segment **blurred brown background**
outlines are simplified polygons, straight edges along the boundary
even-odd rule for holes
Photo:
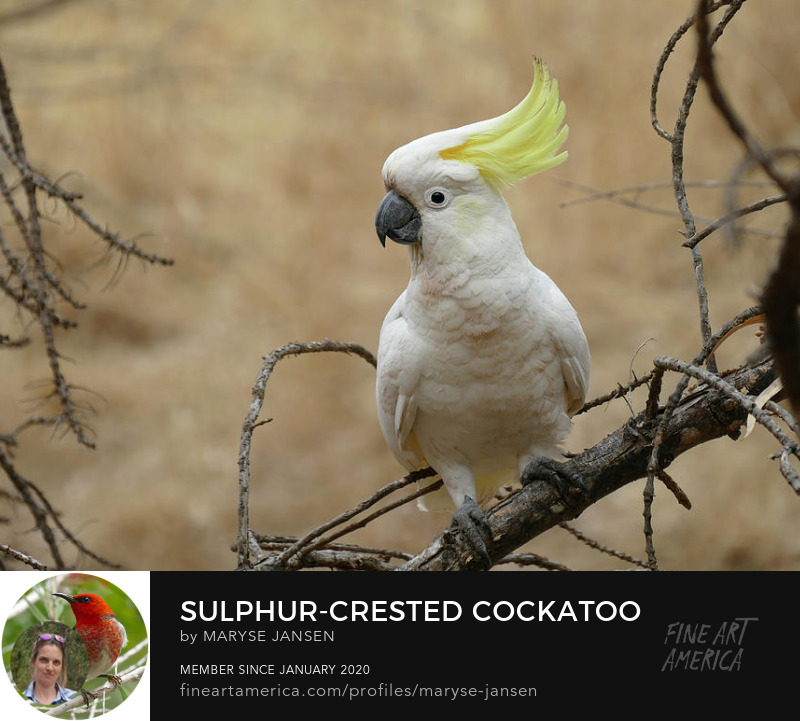
[[[19,470],[40,485],[87,546],[131,569],[229,569],[235,565],[238,439],[262,356],[290,340],[348,339],[375,351],[382,317],[408,281],[408,258],[400,246],[379,247],[373,217],[382,195],[381,166],[393,148],[422,135],[500,114],[518,102],[530,88],[532,55],[544,58],[559,81],[570,127],[568,163],[509,190],[507,196],[530,257],[560,285],[580,313],[593,353],[591,398],[648,371],[653,355],[692,358],[700,343],[694,276],[677,215],[656,215],[602,200],[563,206],[585,195],[562,181],[605,190],[670,181],[670,149],[649,125],[652,70],[669,36],[694,9],[694,2],[643,3],[636,0],[417,0],[374,2],[363,0],[78,0],[20,18],[14,11],[31,3],[0,1],[0,47],[32,165],[85,194],[84,206],[98,221],[177,263],[168,269],[130,264],[120,282],[106,290],[114,266],[92,267],[105,250],[53,203],[47,241],[88,310],[74,313],[81,326],[59,338],[70,380],[97,392],[96,451],[43,429],[25,432],[17,460]],[[380,436],[374,408],[374,370],[360,359],[330,354],[286,359],[269,381],[263,416],[275,421],[256,430],[252,458],[251,523],[260,532],[301,535],[403,474]],[[757,428],[747,440],[719,440],[679,459],[669,470],[695,503],[688,513],[658,486],[654,522],[659,562],[668,569],[800,569],[800,502],[777,471],[772,439]],[[782,0],[747,2],[716,48],[722,82],[743,115],[768,145],[800,145],[800,87],[796,81],[800,6]],[[776,249],[776,239],[753,234],[734,252],[718,233],[702,243],[715,328],[752,303]],[[741,153],[700,89],[688,128],[688,180],[726,179]],[[643,557],[641,481],[587,510],[575,525],[605,544]],[[1,355],[0,412],[3,428],[12,427],[30,411],[31,383],[48,375],[42,348],[36,335],[31,348]],[[358,533],[354,540],[380,547],[420,550],[450,520],[409,506]],[[526,548],[580,569],[621,567],[556,528]],[[672,129],[695,44],[693,36],[681,44],[664,77],[659,110],[663,126]],[[594,444],[631,414],[625,402],[618,401],[578,418],[568,448],[575,450]],[[24,511],[16,510],[2,540],[34,553],[42,550]],[[696,214],[711,220],[726,212],[720,190],[691,189],[689,200]],[[758,342],[745,330],[720,353],[721,367],[735,367]],[[779,208],[748,221],[752,227],[779,232],[786,212]],[[670,189],[638,195],[640,204],[674,210]],[[13,330],[13,308],[0,304],[4,333]],[[752,199],[774,192],[762,187],[741,194]]]

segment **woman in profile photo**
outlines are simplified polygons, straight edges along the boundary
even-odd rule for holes
[[[34,644],[30,659],[30,670],[32,681],[23,693],[25,697],[36,703],[44,705],[58,705],[75,696],[77,692],[65,687],[67,665],[65,640],[62,636],[52,633],[41,633]]]

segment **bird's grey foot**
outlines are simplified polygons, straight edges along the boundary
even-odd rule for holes
[[[573,501],[585,494],[588,490],[581,477],[569,471],[564,464],[547,457],[538,457],[531,460],[526,466],[520,479],[523,487],[537,480],[544,481],[556,489],[563,500],[568,505],[572,505],[571,500]]]
[[[485,513],[471,497],[466,496],[464,501],[453,515],[450,529],[461,533],[472,553],[473,557],[483,570],[487,570],[493,565],[489,554],[487,542],[484,537],[491,539],[492,535],[490,526]]]

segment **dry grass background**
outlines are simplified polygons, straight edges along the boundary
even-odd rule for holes
[[[74,171],[66,186],[83,191],[93,216],[129,237],[149,232],[140,245],[177,260],[172,269],[129,267],[115,287],[104,289],[114,267],[91,268],[103,251],[53,205],[48,241],[90,309],[79,313],[80,328],[60,339],[71,380],[99,393],[95,452],[44,431],[26,431],[17,467],[45,488],[64,521],[90,547],[131,569],[226,569],[234,566],[239,433],[262,356],[290,340],[349,339],[375,351],[381,319],[408,279],[407,253],[396,245],[381,250],[372,225],[383,191],[379,171],[390,150],[418,136],[500,114],[524,97],[531,79],[531,55],[541,55],[559,80],[570,127],[568,163],[507,192],[530,258],[557,281],[579,311],[592,348],[591,398],[648,371],[657,353],[690,359],[699,347],[695,284],[679,218],[648,214],[605,201],[560,206],[583,196],[560,179],[604,190],[670,180],[669,147],[650,128],[648,105],[653,67],[667,39],[694,7],[691,0],[642,4],[636,0],[464,0],[368,2],[364,0],[81,0],[49,13],[0,24],[0,46],[32,164],[54,177]],[[382,441],[374,409],[372,368],[358,358],[321,354],[280,363],[267,388],[265,414],[275,421],[255,431],[250,521],[260,532],[302,534],[403,474]],[[655,539],[661,565],[673,569],[800,569],[800,504],[769,458],[775,446],[758,429],[743,441],[718,440],[678,460],[670,470],[695,504],[689,513],[657,487]],[[748,2],[716,48],[723,84],[768,145],[799,144],[800,110],[796,53],[800,8],[783,0]],[[714,328],[751,303],[774,255],[775,241],[752,236],[734,253],[717,234],[703,243]],[[689,129],[687,172],[690,180],[727,177],[741,154],[700,90]],[[642,483],[635,483],[587,511],[575,524],[600,541],[642,557]],[[4,428],[24,417],[34,391],[24,385],[48,375],[42,351],[36,343],[24,351],[3,353],[0,404]],[[357,541],[419,551],[449,519],[406,508],[357,534]],[[556,528],[528,548],[580,569],[618,567]],[[568,447],[574,450],[593,444],[624,421],[630,409],[621,400],[577,419]],[[660,108],[663,125],[672,127],[693,51],[691,41],[679,50],[664,79]],[[689,197],[695,212],[712,219],[725,212],[719,191],[694,190]],[[40,548],[21,511],[5,541],[35,553]],[[758,343],[744,332],[721,353],[722,366],[734,366]],[[784,218],[780,209],[754,222],[775,231]],[[674,209],[669,189],[640,200]],[[14,318],[7,303],[1,309],[5,332]],[[0,16],[21,3],[4,0]]]

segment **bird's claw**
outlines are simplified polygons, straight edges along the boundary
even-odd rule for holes
[[[87,707],[100,696],[98,695],[100,694],[81,688],[80,692],[83,698],[84,703]],[[99,674],[98,677],[106,678],[118,688],[123,684],[120,676],[116,674]]]
[[[492,562],[484,536],[491,540],[492,532],[485,513],[471,497],[467,496],[458,509],[454,512],[450,528],[462,534],[480,567],[485,570],[492,566]]]
[[[122,681],[120,676],[116,674],[99,674],[100,677],[104,677],[110,681],[117,687],[122,686]]]
[[[571,501],[583,495],[589,491],[581,476],[569,471],[564,464],[547,457],[536,457],[526,465],[520,480],[523,487],[528,485],[537,480],[544,481],[556,489],[566,505],[572,505]]]
[[[90,704],[98,698],[99,695],[85,689],[81,688],[80,692],[84,701],[84,705],[88,707]]]

